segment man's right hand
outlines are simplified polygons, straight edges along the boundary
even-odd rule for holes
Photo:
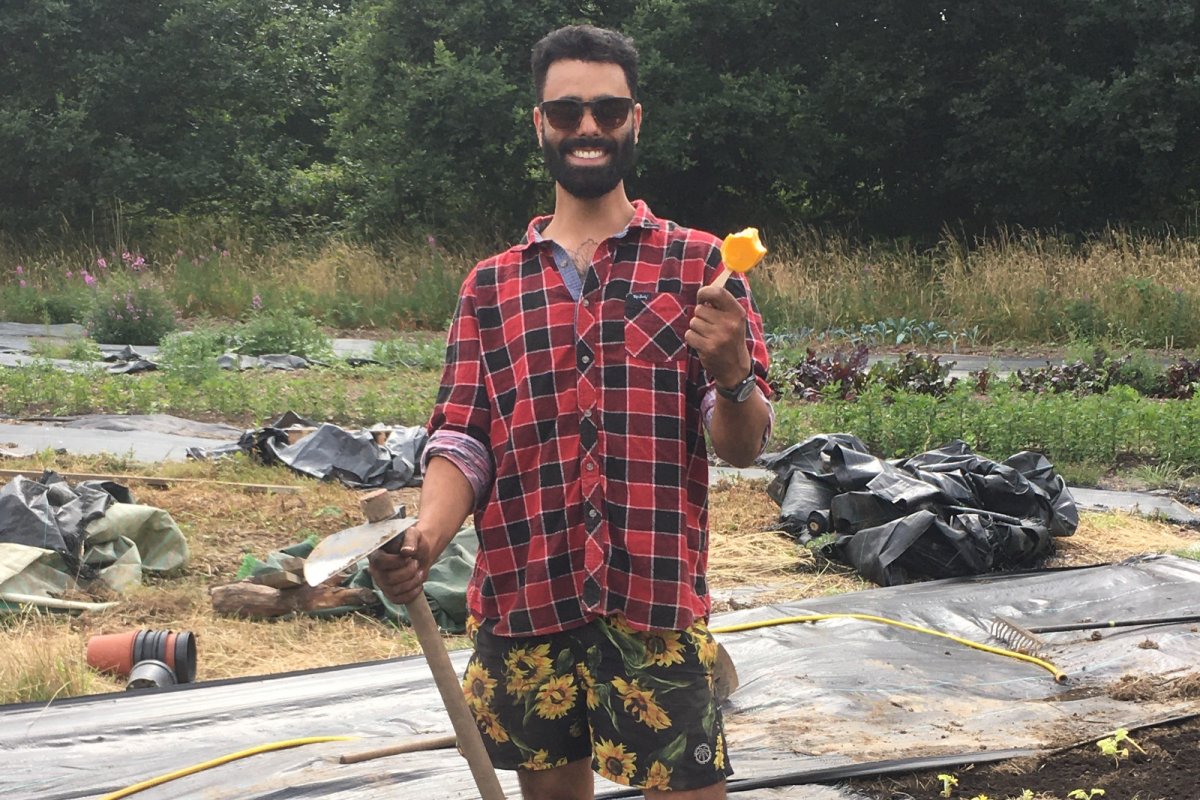
[[[368,558],[369,572],[375,584],[389,601],[406,604],[417,598],[422,591],[433,557],[430,539],[420,529],[417,524],[405,531],[403,541],[398,537],[374,552]]]

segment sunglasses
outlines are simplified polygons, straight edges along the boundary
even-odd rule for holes
[[[634,99],[626,97],[603,97],[592,101],[583,101],[575,99],[560,99],[543,101],[539,105],[541,112],[552,127],[561,131],[575,131],[581,123],[585,109],[590,110],[593,118],[598,126],[605,131],[611,131],[624,125],[634,105]]]

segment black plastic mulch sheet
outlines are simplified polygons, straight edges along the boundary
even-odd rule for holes
[[[870,454],[862,441],[848,433],[816,435],[780,453],[764,456],[764,466],[777,473],[767,492],[781,507],[779,526],[803,543],[829,532],[836,536],[822,548],[826,555],[854,567],[864,577],[884,587],[921,579],[953,577],[1031,566],[1053,550],[1053,537],[1072,535],[1078,524],[1078,509],[1065,482],[1042,455],[1023,450],[1000,463],[977,455],[960,440],[906,459],[884,460]]]
[[[281,463],[300,473],[322,480],[337,480],[350,488],[382,488],[393,489],[420,484],[420,457],[429,435],[422,426],[393,428],[383,444],[378,444],[370,431],[363,430],[351,432],[330,423],[320,425],[314,432],[290,445],[286,428],[293,426],[315,427],[314,423],[289,411],[270,425],[243,433],[238,442],[213,448],[188,448],[187,455],[194,459],[205,460],[242,452],[266,464]]]
[[[87,524],[103,516],[114,501],[133,502],[127,489],[121,485],[105,481],[83,481],[73,488],[59,475],[47,470],[38,481],[17,476],[0,489],[0,542],[21,544],[58,552],[76,565],[82,556]]]

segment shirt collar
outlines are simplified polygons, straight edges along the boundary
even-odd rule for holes
[[[661,220],[655,216],[643,200],[636,199],[632,201],[634,208],[634,214],[625,230],[620,232],[615,236],[622,236],[632,229],[639,228],[650,230],[658,230],[661,226]],[[544,215],[535,218],[529,223],[525,238],[518,248],[523,250],[535,244],[545,241],[541,233],[553,218],[553,215]]]

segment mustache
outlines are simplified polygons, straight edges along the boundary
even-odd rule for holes
[[[565,154],[574,149],[597,149],[602,151],[607,154],[613,153],[617,147],[616,142],[606,138],[594,137],[572,137],[565,140],[559,145],[558,149],[560,153]]]

